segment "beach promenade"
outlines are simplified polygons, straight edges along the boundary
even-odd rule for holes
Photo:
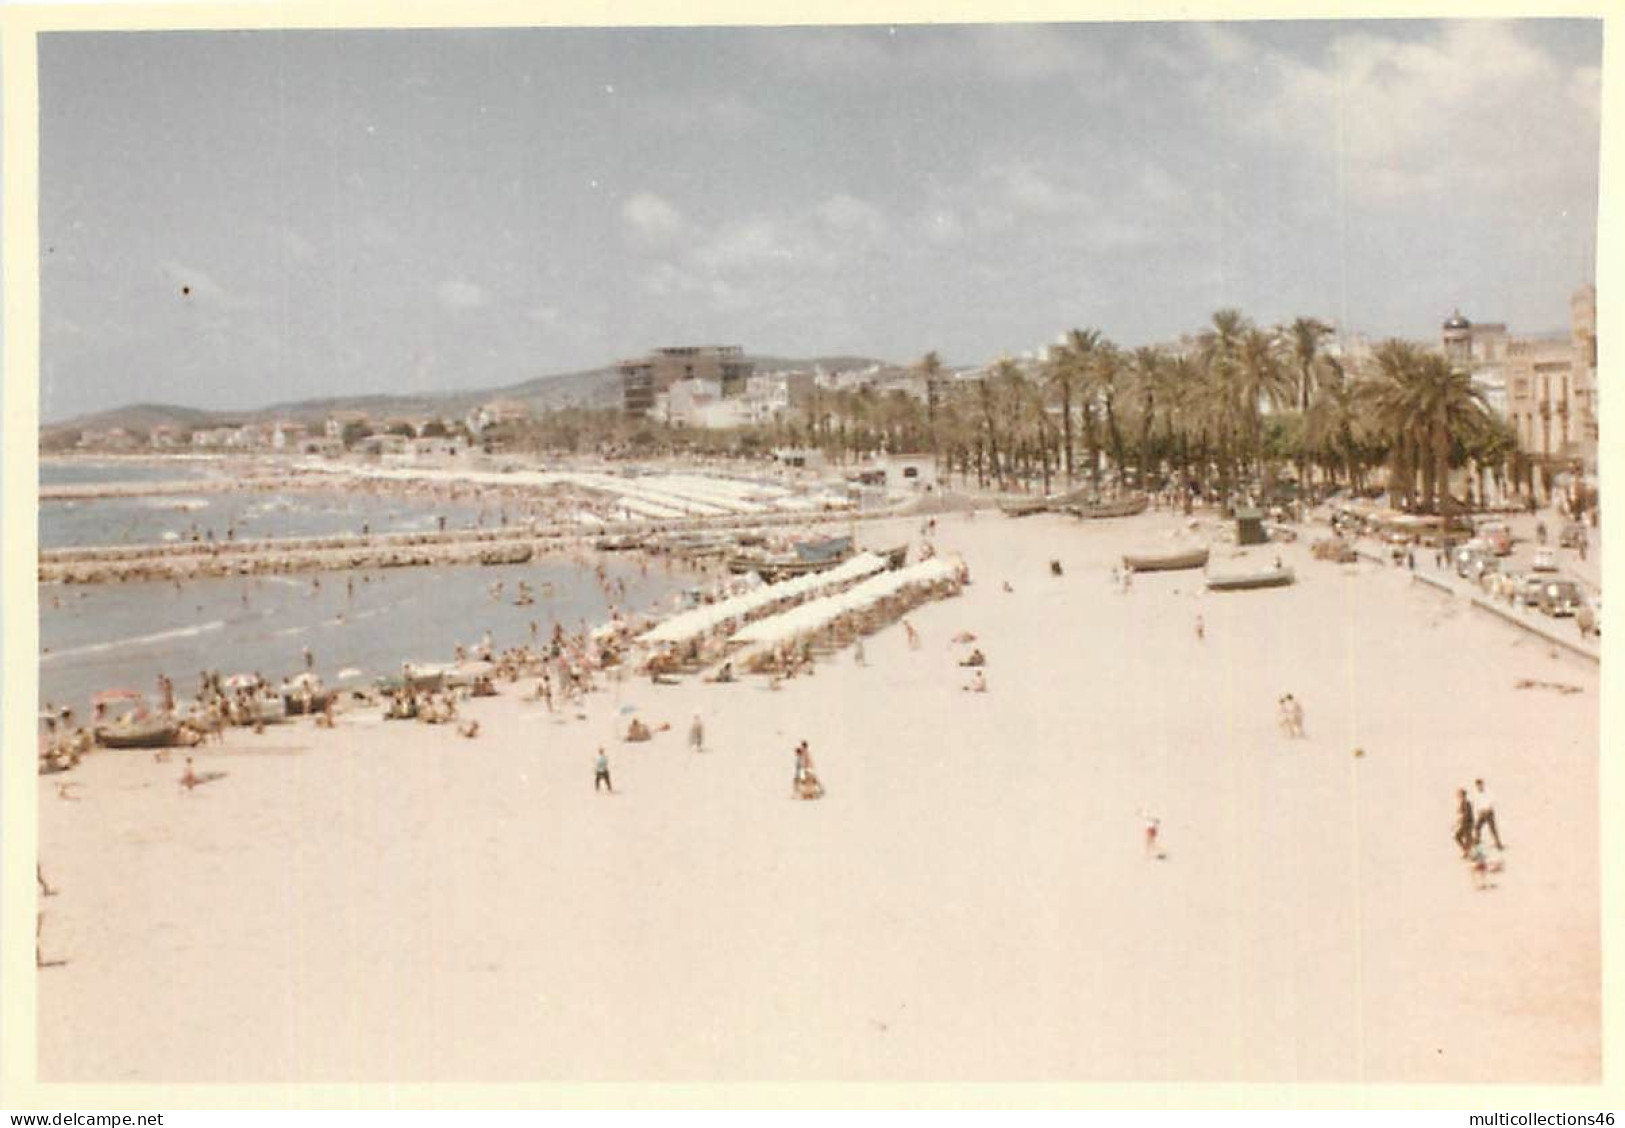
[[[1211,571],[1250,571],[1280,556],[1300,582],[1270,591],[1209,594],[1198,571],[1140,575],[1125,593],[1111,579],[1122,554],[1208,540],[1213,527],[1157,511],[1129,520],[942,516],[937,550],[962,555],[974,580],[962,595],[912,611],[917,650],[898,624],[791,681],[659,686],[630,678],[557,715],[528,699],[529,680],[463,706],[480,737],[349,711],[333,731],[289,724],[193,751],[199,769],[227,774],[191,792],[178,786],[183,753],[96,752],[73,773],[71,799],[40,779],[41,862],[58,895],[43,901],[46,968],[39,975],[39,1076],[48,1081],[990,1080],[1364,1082],[1595,1082],[1601,1070],[1598,816],[1599,668],[1411,581],[1404,568],[1313,561],[1308,541],[1246,549],[1215,541]],[[1454,791],[1477,776],[1494,790],[1507,867],[1480,892],[1451,842]],[[828,795],[818,803],[791,800],[792,748],[805,739]],[[953,636],[966,631],[986,655],[987,693],[972,693]],[[917,534],[919,519],[859,526],[860,543],[880,547]],[[1306,738],[1282,733],[1275,703],[1289,692],[1305,706]],[[670,729],[637,746],[616,739],[632,716]],[[593,758],[607,748],[616,793],[593,793]],[[684,736],[695,711],[704,719],[707,751],[689,752]],[[1160,818],[1161,861],[1142,848],[1145,816]]]

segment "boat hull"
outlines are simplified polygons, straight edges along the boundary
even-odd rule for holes
[[[1289,586],[1295,582],[1295,574],[1291,568],[1282,568],[1260,573],[1226,576],[1210,576],[1207,581],[1208,589],[1214,591],[1230,591],[1251,590]]]
[[[129,728],[106,726],[93,730],[94,740],[102,747],[115,749],[128,748],[162,748],[179,745],[179,725],[164,724],[153,726],[133,726]]]
[[[1183,552],[1155,555],[1125,555],[1123,559],[1125,567],[1136,572],[1175,571],[1179,570],[1198,569],[1205,567],[1209,558],[1209,550],[1205,548]]]
[[[1149,500],[1144,494],[1126,500],[1090,505],[1067,506],[1068,511],[1081,519],[1103,519],[1133,516],[1145,512],[1149,504]]]

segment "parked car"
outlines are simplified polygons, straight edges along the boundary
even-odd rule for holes
[[[1587,540],[1587,530],[1585,524],[1578,522],[1566,523],[1560,533],[1559,542],[1560,546],[1566,548],[1578,548],[1583,541]]]
[[[1573,581],[1559,577],[1553,578],[1549,577],[1544,579],[1538,592],[1536,605],[1544,614],[1554,617],[1562,617],[1573,616],[1584,601],[1584,595],[1579,585]]]
[[[1527,573],[1518,578],[1516,590],[1516,600],[1521,605],[1534,608],[1538,603],[1541,587],[1550,577],[1541,575],[1537,573]]]
[[[1534,552],[1532,567],[1535,572],[1555,572],[1558,568],[1555,551],[1550,548],[1539,548]]]
[[[1510,529],[1507,523],[1496,521],[1481,524],[1476,531],[1477,538],[1483,540],[1496,556],[1506,556],[1512,552],[1513,543]]]
[[[1468,546],[1458,550],[1455,559],[1455,569],[1459,577],[1477,580],[1485,574],[1500,571],[1499,561],[1493,553],[1486,549]]]

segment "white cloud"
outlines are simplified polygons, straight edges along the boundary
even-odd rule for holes
[[[821,204],[815,209],[817,216],[834,233],[843,237],[855,237],[868,240],[879,240],[887,234],[890,226],[880,209],[868,202],[844,193],[838,193]]]
[[[657,195],[649,192],[638,192],[624,202],[621,209],[622,217],[639,237],[652,241],[663,241],[679,233],[685,225],[682,215],[675,207]]]
[[[1527,204],[1589,180],[1596,156],[1600,91],[1595,68],[1569,69],[1526,39],[1513,24],[1499,21],[1452,21],[1431,38],[1411,41],[1360,30],[1338,37],[1324,62],[1316,64],[1269,51],[1257,54],[1266,82],[1267,101],[1242,122],[1248,133],[1339,165],[1355,198],[1376,203],[1414,203],[1427,194],[1447,194],[1459,208],[1516,199]],[[1222,60],[1232,53],[1227,47],[1215,53]]]
[[[438,287],[436,292],[441,304],[450,309],[457,310],[476,308],[487,304],[488,296],[485,290],[476,284],[459,278],[444,281]]]

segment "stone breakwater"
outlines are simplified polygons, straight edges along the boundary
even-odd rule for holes
[[[414,566],[523,563],[536,553],[588,547],[601,536],[654,538],[665,534],[742,532],[774,527],[843,524],[898,516],[894,509],[858,514],[839,512],[608,523],[588,530],[578,523],[529,524],[493,529],[378,534],[52,549],[40,552],[39,579],[40,583],[91,584]]]
[[[289,479],[280,477],[253,479],[219,477],[147,482],[102,482],[41,484],[38,495],[40,502],[116,499],[208,493],[238,492],[250,489],[279,490],[287,488]]]

